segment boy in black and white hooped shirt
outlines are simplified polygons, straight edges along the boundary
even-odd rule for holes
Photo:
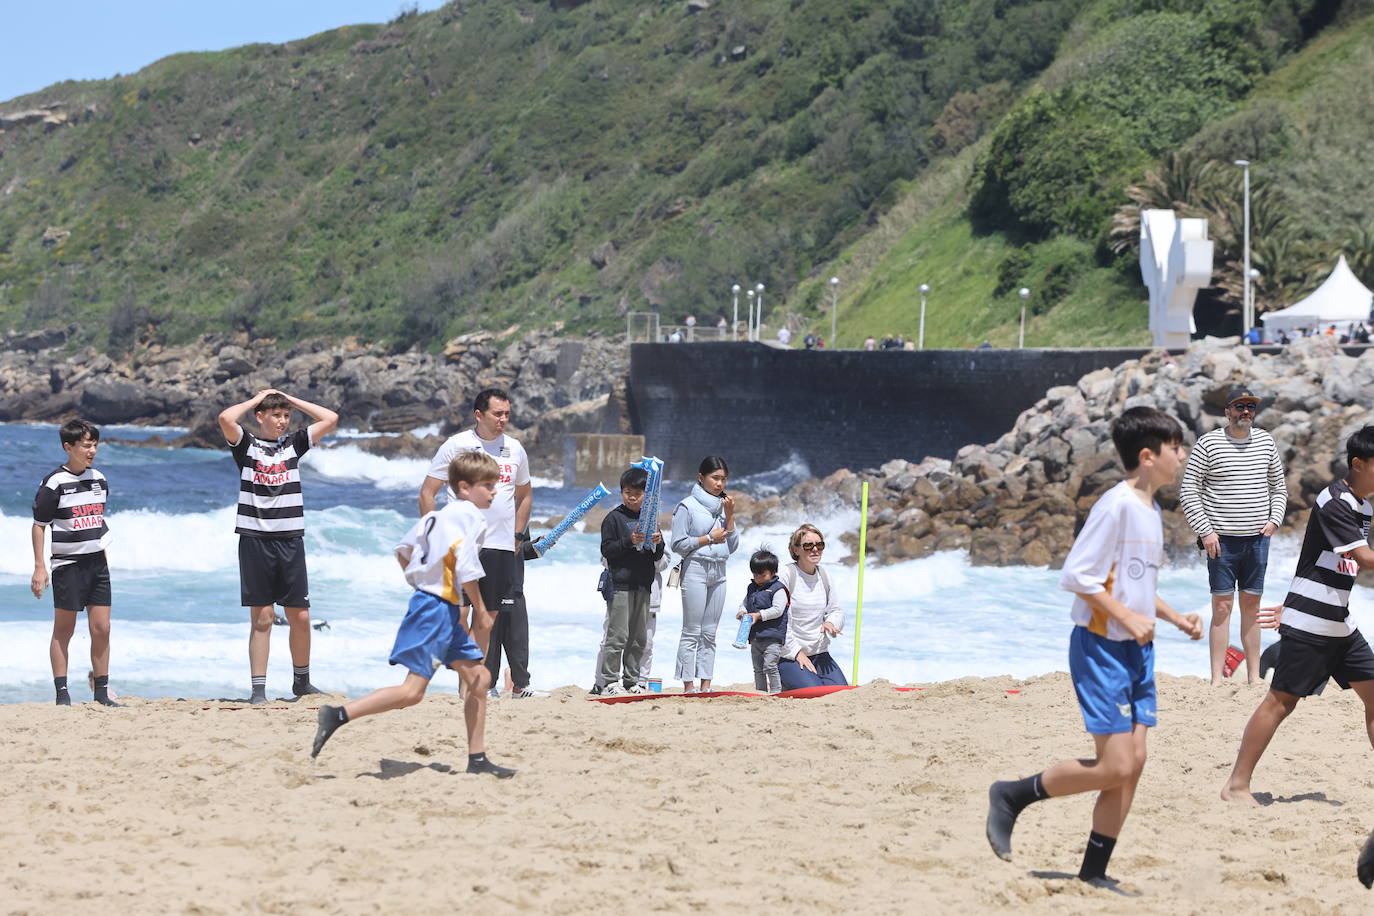
[[[334,429],[339,419],[335,412],[272,389],[265,389],[243,402],[225,409],[217,420],[240,472],[235,532],[240,535],[239,554],[242,605],[250,608],[251,627],[249,649],[253,704],[266,704],[266,678],[275,605],[281,604],[290,628],[290,647],[293,663],[293,694],[298,697],[322,692],[310,683],[309,672],[311,639],[308,583],[304,545],[304,511],[298,463],[302,455]],[[293,406],[313,420],[309,426],[287,434]],[[251,408],[262,435],[250,435],[239,425],[238,418]]]
[[[68,649],[79,611],[86,610],[90,635],[94,701],[105,706],[118,706],[108,697],[108,682],[111,588],[105,549],[109,534],[104,515],[109,490],[105,476],[93,467],[99,441],[99,429],[85,420],[72,420],[60,427],[59,436],[68,460],[42,480],[33,502],[32,544],[35,561],[30,590],[39,599],[50,581],[44,558],[45,532],[52,529],[51,548],[54,623],[49,652],[58,706],[71,706],[67,681]]]
[[[1374,509],[1369,500],[1374,494],[1374,426],[1366,426],[1352,435],[1346,445],[1348,472],[1319,493],[1309,517],[1294,576],[1283,606],[1260,609],[1260,627],[1279,629],[1280,651],[1269,691],[1246,725],[1234,768],[1220,795],[1223,800],[1252,805],[1258,804],[1251,791],[1252,773],[1283,720],[1293,712],[1301,698],[1318,693],[1332,677],[1342,689],[1352,689],[1363,703],[1367,732],[1374,745],[1374,651],[1350,619],[1348,604],[1358,571],[1374,568],[1374,551],[1368,542]]]

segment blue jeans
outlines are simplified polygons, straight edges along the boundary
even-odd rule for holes
[[[841,669],[828,652],[808,656],[816,669],[815,673],[805,670],[795,660],[779,659],[778,669],[783,691],[826,685],[846,686],[847,681]]]
[[[1262,595],[1271,538],[1260,535],[1248,536],[1235,536],[1219,535],[1220,556],[1208,559],[1209,585],[1211,593],[1215,595],[1231,595],[1238,587],[1241,592]]]

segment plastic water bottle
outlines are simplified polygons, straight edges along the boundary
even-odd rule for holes
[[[734,648],[743,649],[748,647],[748,641],[754,618],[754,614],[746,614],[741,617],[738,632],[732,644]]]

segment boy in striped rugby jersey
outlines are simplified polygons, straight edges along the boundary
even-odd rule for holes
[[[1251,791],[1252,772],[1283,720],[1293,711],[1301,698],[1319,692],[1332,677],[1342,689],[1353,689],[1364,705],[1366,729],[1374,745],[1374,652],[1349,617],[1348,604],[1357,573],[1362,569],[1374,569],[1374,551],[1368,542],[1374,508],[1368,498],[1374,494],[1374,426],[1364,426],[1346,442],[1348,473],[1319,492],[1310,514],[1293,579],[1283,605],[1261,609],[1260,626],[1279,629],[1281,648],[1271,681],[1271,687],[1245,727],[1234,769],[1220,794],[1223,800],[1252,805],[1258,804]]]
[[[301,456],[335,428],[339,419],[336,412],[268,388],[221,412],[217,421],[240,471],[236,532],[240,535],[239,556],[242,604],[250,609],[251,625],[249,647],[252,704],[266,704],[266,678],[275,605],[281,604],[290,629],[289,645],[293,663],[293,693],[296,697],[323,692],[309,683],[311,637],[308,584],[304,545],[304,509],[298,464]],[[309,426],[287,434],[293,406],[313,420]],[[261,435],[247,433],[237,420],[252,409]]]
[[[43,479],[33,501],[32,543],[35,561],[30,590],[39,599],[50,581],[44,558],[45,531],[52,530],[51,547],[54,624],[49,650],[58,706],[71,706],[67,681],[68,649],[79,611],[86,610],[90,635],[94,701],[104,706],[119,706],[108,695],[108,682],[111,588],[105,549],[109,534],[104,516],[109,486],[103,474],[93,467],[100,438],[99,428],[84,420],[72,420],[60,427],[59,436],[67,461]]]
[[[466,773],[511,778],[517,770],[496,765],[485,755],[485,722],[491,675],[483,661],[484,654],[463,625],[460,604],[465,594],[474,609],[474,620],[483,620],[486,610],[478,583],[484,574],[479,555],[489,529],[482,514],[494,501],[501,472],[497,461],[483,451],[457,453],[448,464],[448,483],[456,498],[437,511],[427,511],[394,549],[407,582],[415,589],[397,633],[389,661],[407,668],[406,678],[399,686],[382,688],[340,707],[321,706],[311,756],[316,758],[333,733],[341,726],[360,717],[412,706],[421,701],[436,670],[451,667],[459,676],[462,686],[469,758]]]

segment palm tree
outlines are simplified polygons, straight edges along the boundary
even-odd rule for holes
[[[1132,250],[1140,243],[1140,211],[1144,209],[1174,209],[1180,216],[1193,217],[1206,215],[1199,212],[1199,203],[1217,181],[1218,163],[1189,152],[1169,152],[1158,165],[1147,170],[1143,180],[1126,188],[1124,193],[1133,202],[1120,206],[1113,216],[1109,237],[1109,247],[1114,253],[1123,254]]]

